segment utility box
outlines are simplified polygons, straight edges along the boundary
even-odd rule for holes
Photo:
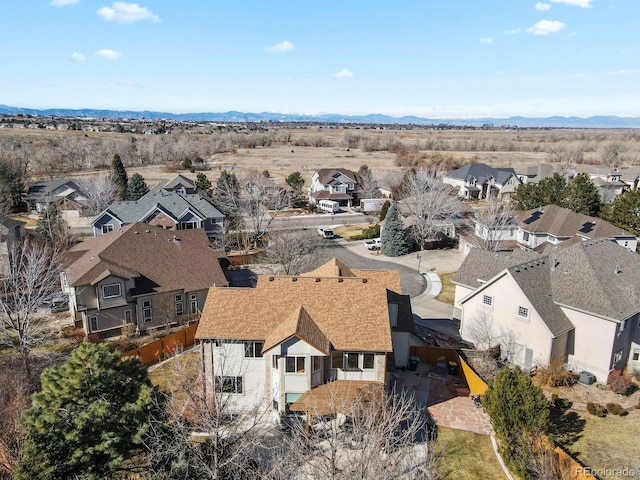
[[[417,371],[418,366],[420,362],[421,358],[416,356],[412,356],[410,357],[409,370],[412,371]]]
[[[595,375],[587,371],[583,371],[581,372],[580,373],[578,383],[588,386],[592,384],[596,381],[596,379]]]

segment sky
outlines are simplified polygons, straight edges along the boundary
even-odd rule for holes
[[[613,115],[640,116],[640,0],[337,0],[142,0],[138,3],[86,0],[0,0],[0,104],[26,108],[81,108],[158,111],[175,113],[240,111],[257,112],[413,115],[430,118],[528,117]]]

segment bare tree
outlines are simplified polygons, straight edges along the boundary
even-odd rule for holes
[[[95,176],[89,176],[76,180],[76,184],[84,197],[80,202],[87,216],[94,216],[104,211],[117,198],[118,192],[118,187],[112,181],[109,175],[104,174],[100,174]]]
[[[515,240],[515,229],[514,208],[508,203],[502,202],[495,198],[491,197],[486,208],[476,212],[475,216],[476,220],[474,241],[476,247],[490,251],[499,251],[506,240]]]
[[[11,246],[8,256],[0,258],[2,275],[0,282],[0,343],[12,348],[20,355],[27,378],[31,378],[31,365],[30,356],[39,346],[50,340],[52,333],[51,326],[47,319],[38,314],[38,309],[51,304],[54,297],[60,289],[58,271],[59,255],[55,247],[26,237],[22,242],[17,242]]]
[[[436,239],[438,234],[442,232],[446,227],[454,224],[462,209],[462,204],[452,186],[442,182],[442,172],[431,168],[421,168],[409,173],[405,178],[403,189],[403,197],[399,204],[399,209],[402,215],[406,217],[411,226],[410,230],[414,240],[423,250],[427,243]]]
[[[364,165],[362,166],[367,168],[361,168],[359,172],[361,177],[361,181],[358,185],[358,191],[357,189],[358,198],[362,199],[377,198],[382,198],[382,193],[380,192],[379,183],[376,175],[373,170]]]
[[[11,478],[11,473],[19,457],[23,441],[21,426],[22,412],[30,405],[30,392],[29,383],[24,376],[16,373],[11,364],[3,363],[0,369],[0,479]]]
[[[528,469],[534,476],[534,478],[541,480],[569,480],[575,478],[574,467],[570,458],[568,455],[562,455],[558,452],[544,439],[538,447],[533,449],[529,456]]]
[[[304,230],[301,227],[291,224],[289,228],[270,232],[269,236],[270,240],[267,247],[263,252],[262,256],[265,261],[276,265],[280,273],[286,275],[296,275],[310,270],[316,267],[320,260],[324,249],[327,245],[326,241],[314,233],[314,231]]]
[[[567,179],[569,172],[574,165],[582,163],[584,159],[584,147],[580,146],[572,148],[566,146],[552,147],[548,152],[549,159],[554,163],[558,163],[557,171],[563,178]]]

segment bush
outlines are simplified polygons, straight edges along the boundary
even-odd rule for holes
[[[578,375],[572,372],[568,372],[562,359],[552,358],[548,366],[546,367],[539,368],[537,374],[542,385],[555,387],[564,386],[571,386],[577,383]]]
[[[628,411],[618,403],[607,403],[606,408],[607,412],[613,415],[623,416],[628,415]]]
[[[610,390],[620,395],[624,395],[628,396],[636,390],[637,386],[633,382],[630,376],[625,374],[618,370],[613,370],[609,375],[607,383]]]
[[[607,411],[605,407],[600,404],[599,404],[592,402],[588,402],[587,405],[587,411],[592,415],[602,418],[606,416]]]
[[[380,236],[380,226],[381,225],[377,224],[371,226],[364,229],[363,230],[362,235],[364,239],[371,239],[376,238]]]
[[[551,403],[554,408],[556,408],[564,410],[568,409],[572,406],[572,402],[565,398],[559,397],[557,394],[553,393],[551,399]]]

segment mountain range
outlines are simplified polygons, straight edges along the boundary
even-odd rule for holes
[[[381,114],[356,115],[326,114],[308,115],[304,114],[264,112],[260,113],[238,112],[240,111],[188,113],[179,114],[166,112],[89,109],[37,109],[23,108],[0,105],[0,114],[18,114],[44,116],[119,119],[189,121],[221,122],[226,123],[270,121],[268,122],[302,122],[384,124],[447,125],[479,127],[485,125],[536,128],[640,128],[640,117],[599,116],[583,117],[570,116],[532,117],[516,116],[505,118],[426,118],[414,116],[395,117]]]

